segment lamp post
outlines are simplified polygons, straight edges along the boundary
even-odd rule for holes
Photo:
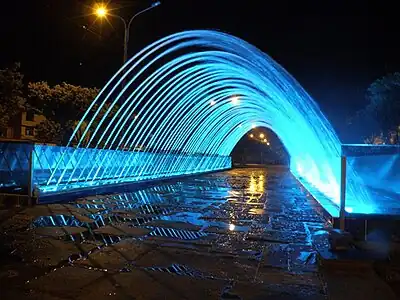
[[[397,129],[397,144],[400,144],[400,124]]]
[[[128,20],[126,20],[122,17],[121,16],[109,13],[106,7],[104,6],[99,6],[95,9],[95,13],[99,18],[103,18],[107,16],[109,16],[114,17],[119,19],[123,22],[124,26],[124,49],[123,60],[123,64],[125,64],[128,58],[128,53],[129,33],[131,24],[134,19],[141,14],[154,8],[160,5],[161,3],[162,2],[158,1],[156,2],[155,2],[149,7],[140,11],[134,15]]]

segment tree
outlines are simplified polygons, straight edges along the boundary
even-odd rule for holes
[[[60,144],[62,139],[63,133],[61,126],[61,124],[55,121],[50,119],[47,119],[38,125],[37,124],[36,129],[35,136],[37,140],[43,143],[53,143]]]
[[[399,143],[400,129],[400,73],[389,74],[380,79],[375,80],[367,89],[366,98],[368,100],[368,104],[365,108],[358,112],[355,119],[360,123],[375,121],[379,128],[375,128],[375,133],[371,134],[365,141],[367,143]]]
[[[37,128],[37,136],[38,140],[43,142],[60,144],[64,145],[68,143],[70,137],[73,132],[97,95],[99,91],[97,88],[88,88],[64,83],[50,87],[47,82],[28,83],[28,95],[30,105],[46,117],[46,121],[42,122]],[[106,103],[102,108],[99,114],[93,123],[91,128],[95,128],[100,124],[96,123],[104,116],[109,109],[110,105]],[[87,124],[82,122],[78,131],[72,144],[77,144],[80,138],[84,134]],[[111,118],[119,108],[116,104],[106,117]],[[99,105],[94,105],[89,113],[88,121],[97,110]],[[109,123],[105,122],[100,128],[100,132]],[[87,142],[91,132],[85,136]],[[101,135],[97,134],[94,138],[98,138]],[[93,143],[97,143],[97,139],[94,139]]]
[[[400,73],[394,73],[377,80],[371,84],[367,91],[367,98],[369,102],[365,110],[377,120],[381,127],[381,131],[387,132],[391,130],[395,130],[400,124]]]
[[[25,105],[23,76],[20,71],[20,64],[15,62],[14,67],[0,70],[0,129],[1,131],[8,127],[10,120],[19,112],[21,107]]]
[[[46,121],[42,122],[37,128],[37,137],[40,141],[50,143],[65,144],[72,130],[83,116],[98,93],[98,89],[94,88],[87,88],[64,83],[51,87],[45,82],[28,83],[28,92],[29,104],[38,112],[42,114],[46,117]]]
[[[381,133],[377,135],[378,134],[373,134],[365,139],[364,141],[366,144],[370,144],[381,145],[386,143],[386,139],[382,131]]]
[[[400,143],[400,126],[399,126],[396,132],[395,130],[389,131],[386,135],[382,132],[378,134],[373,134],[365,139],[364,138],[364,143],[369,144],[381,145],[386,144],[392,145]]]

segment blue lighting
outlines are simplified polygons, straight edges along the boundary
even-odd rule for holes
[[[317,105],[292,76],[267,55],[241,39],[220,32],[199,30],[178,33],[161,39],[148,46],[129,60],[110,80],[95,99],[70,138],[70,144],[76,137],[80,127],[83,132],[76,148],[58,148],[49,165],[50,174],[45,175],[39,186],[45,192],[104,184],[146,180],[225,169],[231,167],[230,153],[240,138],[255,126],[264,126],[274,131],[284,144],[291,158],[290,166],[292,173],[334,203],[339,204],[339,195],[341,143],[332,127]],[[369,196],[356,172],[350,167],[347,172],[347,212],[355,211],[359,207],[368,205]],[[119,110],[111,116],[111,111],[118,104]],[[46,154],[46,146],[37,150]],[[101,113],[104,107],[108,107],[107,114]],[[44,159],[35,159],[36,164],[42,163]]]

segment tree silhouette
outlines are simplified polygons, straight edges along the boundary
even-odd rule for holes
[[[365,139],[365,143],[386,143],[395,144],[400,142],[398,137],[400,136],[400,73],[396,72],[396,73],[386,75],[382,78],[376,80],[371,84],[367,90],[366,96],[368,103],[366,107],[358,112],[352,122],[366,125],[369,125],[364,123],[375,121],[379,126],[369,137]]]
[[[24,93],[24,85],[23,80],[24,76],[20,71],[20,63],[15,63],[12,68],[8,68],[0,70],[0,130],[2,131],[8,127],[10,121],[16,114],[20,112],[20,108],[24,106],[25,102]]]
[[[87,88],[64,83],[50,87],[47,82],[28,83],[28,93],[29,103],[37,112],[42,114],[46,117],[45,121],[38,125],[36,136],[39,141],[50,143],[66,144],[72,130],[78,123],[98,93],[98,89],[94,88]]]

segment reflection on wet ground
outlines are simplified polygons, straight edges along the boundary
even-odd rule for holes
[[[6,295],[11,299],[22,298],[31,299],[100,299],[112,296],[118,299],[263,299],[327,299],[326,289],[317,267],[315,246],[326,247],[325,231],[326,225],[317,204],[307,198],[305,193],[286,169],[279,168],[255,169],[239,169],[207,175],[121,194],[85,197],[67,204],[40,205],[17,213],[0,224],[7,234],[5,243],[11,244],[20,261],[8,261],[0,276],[11,287]]]

